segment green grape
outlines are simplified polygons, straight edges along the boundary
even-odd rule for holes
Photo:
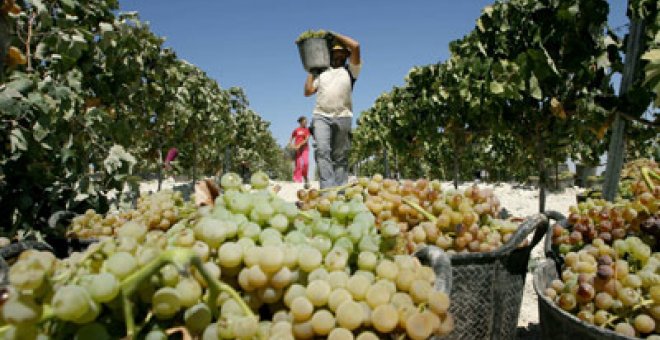
[[[306,290],[306,296],[309,301],[316,307],[320,307],[326,304],[331,291],[331,288],[327,281],[321,280],[316,280],[309,283]]]
[[[656,328],[656,324],[654,320],[649,316],[645,314],[640,314],[635,317],[634,322],[634,324],[633,322],[634,327],[639,333],[646,334],[653,332]]]
[[[259,239],[259,237],[262,231],[261,227],[257,224],[253,222],[249,221],[248,221],[241,223],[239,227],[238,234],[240,238],[246,238],[250,239],[255,240]]]
[[[90,311],[90,304],[91,298],[86,290],[82,287],[78,285],[67,285],[58,289],[55,293],[51,301],[51,305],[54,313],[58,318],[67,321],[75,321],[83,316]]]
[[[399,322],[399,318],[398,311],[390,304],[382,304],[373,309],[371,317],[371,322],[374,328],[378,331],[382,333],[390,333],[397,326]]]
[[[323,267],[318,267],[309,273],[307,277],[307,282],[311,282],[317,280],[327,280],[329,276],[329,274],[327,270]]]
[[[254,316],[241,316],[236,318],[232,325],[232,331],[237,339],[252,339],[256,335],[258,328],[258,319]]]
[[[251,212],[250,216],[253,221],[260,224],[264,224],[273,216],[275,212],[271,205],[266,201],[255,203],[255,205]]]
[[[363,235],[359,242],[358,247],[360,251],[364,251],[379,252],[379,243],[378,239],[374,236],[370,235]]]
[[[409,337],[414,340],[419,340],[428,339],[433,332],[433,328],[432,324],[428,322],[422,313],[414,313],[406,319],[406,332]]]
[[[145,340],[167,340],[168,336],[165,332],[159,329],[153,329],[150,331],[145,336]]]
[[[178,312],[181,307],[181,303],[179,294],[177,290],[173,288],[169,287],[163,287],[156,291],[152,299],[152,310],[155,316],[160,319],[170,319]]]
[[[353,300],[351,293],[347,290],[343,288],[336,288],[329,294],[327,304],[330,309],[335,313],[340,304],[347,300]]]
[[[83,315],[81,317],[74,320],[72,321],[78,324],[84,324],[89,323],[95,320],[99,315],[101,311],[101,306],[90,298],[88,301],[88,311]]]
[[[256,171],[258,172],[253,173],[250,180],[251,187],[258,190],[267,188],[269,184],[269,178],[267,174],[265,172],[261,171]]]
[[[281,289],[277,289],[272,287],[264,287],[260,289],[259,288],[258,293],[259,298],[263,303],[272,304],[278,302],[281,298],[283,294],[283,292]]]
[[[318,335],[325,336],[329,334],[335,327],[336,321],[332,313],[326,310],[318,310],[313,314],[311,321],[311,325],[315,334]]]
[[[382,284],[374,284],[368,288],[367,292],[365,296],[365,300],[371,308],[375,308],[378,306],[388,303],[391,295],[390,290],[388,287]]]
[[[326,254],[324,263],[326,268],[331,271],[335,271],[344,270],[348,264],[349,254],[345,249],[341,248],[335,248]]]
[[[225,240],[226,236],[226,231],[223,225],[223,221],[219,220],[209,217],[203,217],[197,224],[194,228],[195,232],[195,236],[200,240],[208,244],[212,248],[218,248],[221,243]]]
[[[212,321],[212,313],[208,306],[204,303],[199,303],[192,306],[185,310],[184,315],[184,321],[187,329],[191,331],[194,334],[199,334],[203,332]]]
[[[245,264],[246,267],[251,267],[259,264],[259,263],[261,256],[262,248],[257,246],[253,246],[255,247],[244,248],[243,251],[243,260]]]
[[[299,250],[298,260],[298,264],[303,271],[309,272],[313,270],[318,267],[321,263],[322,259],[322,254],[318,249],[309,247],[304,247]]]
[[[351,255],[354,251],[354,244],[352,240],[346,236],[343,236],[334,241],[334,248],[342,248],[348,252]]]
[[[178,283],[175,288],[177,292],[179,299],[181,307],[190,307],[196,304],[200,299],[202,295],[202,288],[198,281],[192,278],[183,277]]]
[[[268,276],[262,271],[261,267],[257,265],[253,265],[253,266],[249,268],[248,277],[249,282],[251,287],[258,288],[264,287],[267,284],[268,280]]]
[[[340,271],[333,271],[328,274],[328,276],[327,280],[330,285],[333,289],[346,287],[349,277],[347,272],[342,270],[338,270]]]
[[[428,295],[428,305],[431,310],[436,314],[443,315],[447,313],[449,307],[450,301],[448,295],[442,291],[432,290]]]
[[[229,189],[238,189],[242,185],[242,181],[239,175],[235,173],[225,173],[221,178],[221,185],[224,189],[228,190]]]
[[[147,231],[147,227],[144,225],[135,221],[128,221],[115,231],[118,237],[127,237],[132,238],[138,241],[142,241],[146,235]]]
[[[282,235],[278,230],[271,228],[265,228],[261,233],[259,237],[260,242],[263,246],[268,244],[273,245],[280,245],[282,242]]]
[[[404,291],[409,291],[413,281],[417,279],[415,272],[409,269],[403,269],[405,270],[400,270],[396,278],[396,285],[399,290]]]
[[[236,301],[232,299],[228,299],[222,304],[220,313],[221,317],[225,318],[226,319],[230,319],[235,316],[240,316],[244,314],[244,313],[240,305]]]
[[[294,283],[285,292],[283,300],[285,305],[290,308],[291,308],[291,304],[295,298],[302,296],[304,297],[306,294],[306,288],[298,283]]]
[[[362,306],[358,303],[350,300],[348,300],[341,303],[338,307],[336,311],[336,319],[339,326],[345,328],[349,330],[353,330],[357,328],[361,325],[364,320],[364,310]]]
[[[327,237],[319,235],[312,237],[312,239],[308,242],[312,245],[311,246],[317,249],[324,255],[328,253],[332,247],[332,241]]]
[[[250,195],[245,193],[235,193],[229,200],[228,205],[233,213],[238,213],[246,215],[250,213],[250,212],[253,207]]]
[[[119,282],[113,274],[107,273],[100,273],[92,276],[89,286],[88,284],[86,287],[89,293],[94,300],[100,303],[104,303],[108,302],[112,300],[116,297],[119,292],[120,288]]]
[[[202,340],[218,340],[220,337],[218,331],[218,327],[217,323],[210,323],[205,329],[202,335]]]
[[[327,232],[327,236],[333,241],[335,241],[342,237],[346,236],[347,234],[346,229],[342,226],[334,224],[329,228]]]
[[[380,339],[375,333],[368,331],[362,331],[356,338],[356,340],[378,340]]]
[[[180,277],[178,271],[174,265],[169,264],[164,266],[163,266],[160,271],[161,276],[162,280],[162,283],[167,286],[174,287],[178,282]]]
[[[281,289],[287,286],[292,282],[293,276],[291,270],[287,267],[282,267],[279,271],[274,274],[270,279],[270,283],[273,288]]]
[[[34,324],[38,322],[42,314],[42,307],[35,302],[30,295],[12,294],[8,300],[2,305],[2,314],[6,322],[13,325],[26,324]]]
[[[285,242],[289,244],[295,245],[302,244],[306,242],[306,236],[301,232],[297,230],[293,230],[288,233],[287,234],[284,238]]]
[[[329,334],[327,339],[330,340],[352,340],[355,338],[354,337],[351,331],[347,329],[343,328],[334,328]]]
[[[314,336],[314,331],[312,325],[311,319],[307,320],[308,321],[294,323],[292,326],[292,334],[295,339],[312,339]],[[285,337],[289,335],[287,334]]]
[[[36,290],[41,286],[47,274],[40,262],[32,258],[25,259],[21,259],[9,268],[9,279],[10,283],[21,290]]]
[[[302,322],[307,320],[311,317],[314,310],[314,306],[310,300],[305,296],[299,296],[294,298],[290,304],[291,314],[295,322]]]
[[[271,246],[264,246],[262,249],[259,265],[264,272],[269,274],[274,273],[278,271],[282,268],[284,257],[284,253],[281,247]]]
[[[377,265],[376,269],[376,273],[378,277],[384,278],[393,281],[395,281],[398,274],[398,266],[394,262],[387,260],[381,260],[379,264]]]
[[[355,275],[350,277],[347,283],[347,289],[352,295],[354,299],[359,300],[364,300],[367,291],[371,284],[369,278],[365,276],[361,275]]]
[[[378,258],[376,254],[374,252],[364,251],[359,253],[358,258],[358,268],[364,270],[371,271],[375,270],[376,266],[378,262]]]
[[[399,308],[403,306],[413,306],[414,304],[413,300],[412,299],[409,294],[402,292],[395,292],[391,297],[390,302],[395,308]],[[438,308],[438,306],[431,305],[431,298],[429,295],[429,307],[434,308]],[[438,301],[433,300],[434,304]]]
[[[288,225],[289,221],[287,217],[285,215],[281,214],[278,213],[271,217],[268,222],[271,227],[283,233],[288,229]]]

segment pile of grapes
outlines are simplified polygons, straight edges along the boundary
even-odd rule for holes
[[[648,159],[638,159],[625,164],[622,170],[621,177],[621,182],[619,186],[619,192],[622,197],[626,198],[630,198],[638,196],[643,193],[652,193],[656,197],[660,196],[660,167],[655,161]],[[655,193],[649,188],[654,187]]]
[[[357,182],[342,188],[343,193],[339,195],[338,190],[322,192],[315,189],[298,191],[299,204],[302,210],[313,209],[325,216],[331,216],[334,212],[342,209],[346,202],[356,198],[364,200],[366,206],[376,217],[376,226],[382,230],[391,230],[398,227],[406,246],[400,248],[410,253],[426,245],[435,245],[449,252],[490,252],[500,247],[510,239],[519,226],[514,222],[497,218],[500,212],[500,202],[490,189],[482,189],[475,186],[462,191],[442,191],[440,182],[421,179],[416,181],[385,179],[380,175],[376,175],[371,178],[359,178]]]
[[[84,214],[74,217],[71,225],[67,232],[68,237],[73,238],[88,239],[114,235],[117,229],[129,221],[135,221],[143,224],[150,229],[155,229],[166,230],[194,211],[194,206],[189,202],[184,201],[180,192],[164,190],[148,196],[142,196],[138,198],[136,209],[118,212],[114,212],[104,215],[97,213],[93,210],[87,210]]]
[[[545,294],[565,311],[572,313],[585,322],[610,329],[623,335],[660,339],[660,256],[658,240],[660,236],[660,198],[645,190],[631,200],[624,199],[611,204],[602,200],[590,200],[571,207],[566,226],[554,225],[552,231],[553,250],[563,259],[561,278],[553,281]]]
[[[10,269],[8,286],[0,312],[2,323],[0,334],[8,338],[25,338],[50,337],[83,339],[128,338],[165,339],[173,333],[204,339],[308,339],[316,337],[331,339],[381,339],[387,337],[422,339],[449,333],[453,328],[453,317],[448,313],[449,299],[446,294],[434,289],[435,272],[410,255],[384,256],[398,234],[398,229],[383,233],[376,228],[374,216],[358,198],[346,202],[328,218],[313,210],[301,211],[292,203],[284,201],[263,187],[263,178],[253,177],[252,186],[243,185],[238,177],[228,174],[220,180],[226,186],[213,205],[199,208],[194,219],[186,219],[166,230],[147,225],[149,219],[134,217],[114,230],[113,236],[103,237],[84,251],[59,261],[49,253],[31,250],[24,252]]]

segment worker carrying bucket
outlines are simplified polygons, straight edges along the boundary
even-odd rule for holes
[[[352,38],[338,33],[327,33],[323,35],[318,33],[315,37],[300,40],[297,45],[301,46],[301,57],[303,61],[303,65],[309,73],[306,79],[304,87],[304,96],[316,95],[316,102],[312,113],[311,132],[315,142],[315,158],[319,175],[321,189],[345,184],[348,179],[348,155],[350,148],[350,137],[353,117],[352,100],[353,86],[361,70],[360,44]],[[309,55],[304,48],[305,42],[311,39],[320,39],[325,45],[319,43],[318,50],[314,50],[310,47]]]

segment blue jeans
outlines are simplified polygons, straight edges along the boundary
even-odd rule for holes
[[[350,147],[352,117],[330,117],[319,115],[313,115],[312,121],[313,135],[315,142],[315,158],[320,178],[320,188],[324,188],[342,185],[348,182],[348,154]]]

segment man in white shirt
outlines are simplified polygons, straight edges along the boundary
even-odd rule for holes
[[[341,185],[346,183],[348,178],[348,154],[350,147],[350,139],[352,120],[352,94],[353,84],[357,78],[361,69],[360,47],[357,41],[347,36],[333,32],[335,43],[331,51],[331,67],[323,71],[317,76],[309,74],[306,80],[304,90],[305,96],[317,95],[311,126],[313,136],[316,142],[315,158],[320,177],[320,187],[323,188]],[[345,64],[348,58],[349,63]]]

